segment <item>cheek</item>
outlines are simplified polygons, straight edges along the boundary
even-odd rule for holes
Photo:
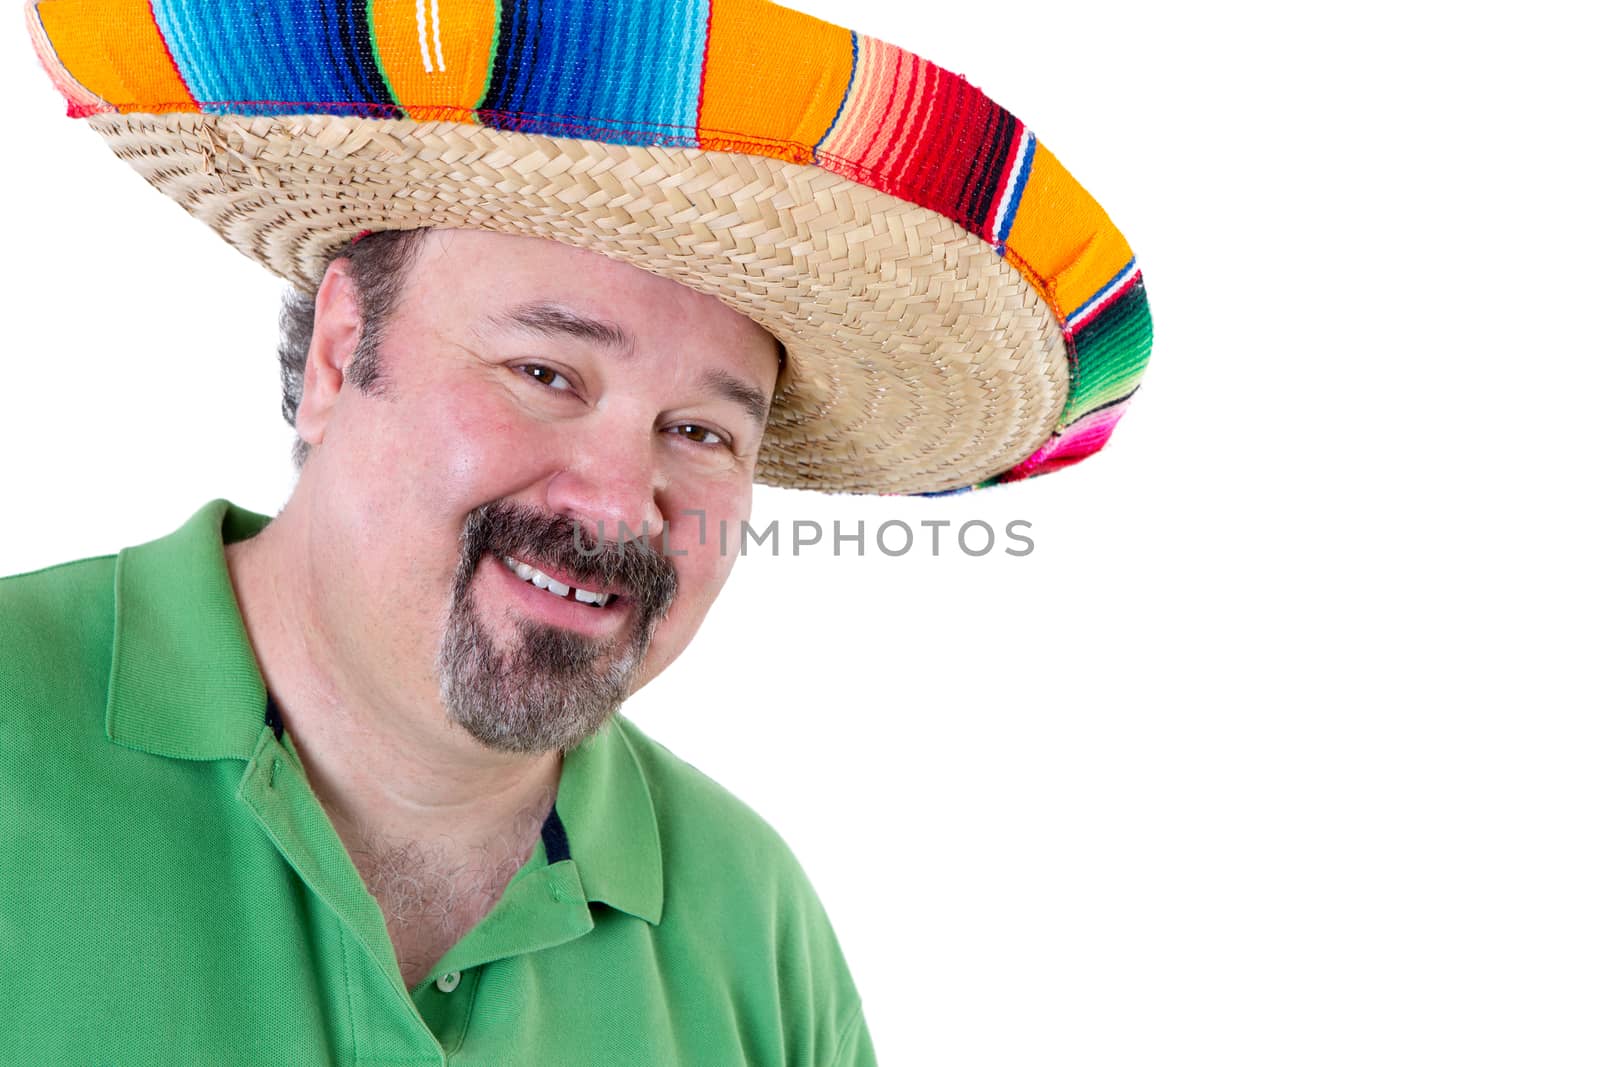
[[[521,425],[498,399],[481,389],[445,389],[433,396],[411,425],[401,429],[420,475],[415,481],[418,507],[464,513],[490,501],[515,492],[527,477],[529,452]]]
[[[750,490],[748,484],[737,483],[719,488],[716,493],[698,492],[692,504],[681,500],[674,501],[667,517],[670,525],[672,551],[683,554],[673,559],[680,579],[680,599],[698,615],[707,610],[727,580],[738,558],[750,506]],[[704,511],[704,517],[692,511]]]

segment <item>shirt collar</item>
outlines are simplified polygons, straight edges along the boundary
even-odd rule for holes
[[[239,509],[220,499],[206,504],[178,530],[163,538],[121,551],[116,563],[114,638],[106,724],[108,737],[118,744],[163,756],[193,760],[250,759],[262,730],[266,690],[244,627],[226,565],[223,544],[252,536],[267,524],[267,517]]]
[[[266,689],[242,620],[227,567],[223,545],[256,535],[271,520],[220,499],[209,502],[173,534],[120,552],[115,571],[115,623],[106,723],[108,739],[123,746],[163,756],[188,760],[253,759],[265,726]],[[660,922],[663,894],[661,843],[654,804],[628,728],[619,716],[564,757],[556,804],[587,899],[604,903],[655,924]]]
[[[555,803],[588,899],[602,902],[656,925],[661,921],[663,896],[663,870],[659,829],[654,804],[631,739],[632,726],[615,715],[601,730],[565,755]]]

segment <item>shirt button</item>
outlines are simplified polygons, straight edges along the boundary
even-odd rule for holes
[[[459,984],[461,976],[459,972],[452,971],[444,974],[437,978],[435,983],[436,987],[440,992],[448,994],[454,990]]]

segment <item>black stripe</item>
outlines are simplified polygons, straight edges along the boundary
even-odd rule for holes
[[[985,146],[986,153],[985,164],[979,181],[970,191],[970,200],[962,206],[971,222],[969,229],[976,231],[980,228],[1004,176],[1001,172],[1004,168],[1018,125],[1011,115],[992,103],[993,123],[986,127]]]
[[[1135,387],[1127,393],[1109,400],[1074,417],[1071,422],[1065,425],[1070,425],[1098,412],[1111,408],[1124,403],[1134,396],[1143,385]]]
[[[985,177],[985,184],[982,195],[974,207],[974,218],[979,226],[993,207],[996,199],[1003,194],[1005,183],[1009,175],[1008,160],[1014,150],[1020,155],[1022,149],[1023,127],[1015,117],[1004,109],[1000,109],[1000,123],[996,132],[998,140],[991,170]]]
[[[570,859],[569,844],[565,829],[555,809],[553,807],[543,824],[542,837],[546,852],[547,862],[553,864]]]
[[[269,693],[267,698],[265,712],[265,724],[272,728],[276,739],[281,741],[284,733],[284,723],[280,712]]]
[[[489,125],[504,124],[503,120],[520,109],[520,104],[529,95],[520,76],[523,72],[520,63],[526,47],[529,21],[526,15],[526,4],[513,0],[502,0],[498,42],[488,89],[483,99],[482,110],[507,114],[496,116],[500,123],[490,121]],[[537,62],[537,52],[542,26],[543,0],[534,0],[535,16],[533,21],[534,49],[527,80],[531,82]]]
[[[1142,276],[1129,286],[1113,300],[1101,307],[1097,314],[1086,324],[1074,332],[1074,342],[1081,353],[1123,330],[1131,323],[1149,319],[1149,311]]]
[[[393,99],[383,75],[370,29],[368,10],[370,0],[343,0],[339,8],[341,37],[345,40],[349,54],[358,57],[361,99],[381,106],[380,112],[391,117],[399,117],[398,101]]]
[[[981,173],[986,173],[990,162],[991,140],[996,111],[992,106],[984,108],[984,125],[977,150],[969,160],[955,207],[955,219],[970,231],[977,228],[972,218],[971,204],[974,198],[974,185]]]

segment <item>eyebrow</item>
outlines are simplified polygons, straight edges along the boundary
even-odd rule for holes
[[[599,344],[624,354],[631,353],[634,339],[622,328],[612,323],[582,315],[560,304],[545,302],[528,302],[495,314],[488,320],[495,327],[547,335],[564,335]]]
[[[713,370],[706,373],[702,379],[703,384],[727,399],[743,407],[758,426],[764,426],[769,412],[769,402],[765,393],[748,382],[725,371]]]
[[[596,343],[624,354],[632,354],[633,338],[628,332],[615,324],[583,315],[557,303],[535,301],[518,305],[492,316],[488,322],[497,327],[546,335],[565,335]],[[744,409],[758,426],[764,426],[769,415],[769,399],[764,392],[747,381],[723,370],[711,370],[702,377],[702,385]]]

